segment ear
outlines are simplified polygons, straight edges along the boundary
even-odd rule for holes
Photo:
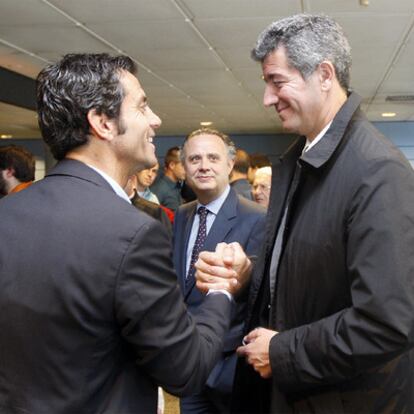
[[[331,88],[333,84],[334,79],[336,79],[336,73],[335,68],[331,62],[329,61],[324,61],[319,65],[318,69],[318,73],[321,85],[321,89],[324,91],[329,91]]]
[[[235,161],[234,160],[229,158],[227,163],[229,168],[229,174],[230,176],[231,172],[233,169]]]
[[[5,173],[5,177],[9,179],[10,179],[10,178],[15,176],[15,169],[11,167],[4,169]]]
[[[104,114],[98,114],[96,109],[92,109],[88,112],[87,117],[91,131],[93,135],[101,139],[108,140],[112,140],[117,134],[117,126],[115,121],[110,119]]]

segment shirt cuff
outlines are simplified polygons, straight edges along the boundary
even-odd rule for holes
[[[230,301],[233,301],[233,295],[226,290],[224,289],[209,289],[207,293],[207,295],[213,294],[213,295],[218,293],[225,294]]]

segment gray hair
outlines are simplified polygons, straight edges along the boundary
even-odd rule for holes
[[[209,128],[201,128],[190,133],[185,139],[180,152],[180,159],[184,164],[185,156],[185,145],[187,141],[194,137],[201,135],[213,135],[218,137],[222,140],[226,147],[228,151],[227,155],[229,159],[234,160],[236,155],[236,149],[235,145],[229,136],[215,129]]]
[[[337,78],[342,88],[348,91],[350,82],[351,54],[351,48],[343,30],[335,20],[325,15],[315,15],[300,14],[287,17],[272,23],[260,34],[251,55],[254,60],[263,62],[267,55],[274,51],[280,46],[284,46],[289,64],[300,72],[303,78],[307,79],[316,69],[319,64],[326,60],[331,62],[335,68]]]

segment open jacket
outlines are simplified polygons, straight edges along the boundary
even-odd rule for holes
[[[271,380],[264,381],[243,360],[239,360],[234,407],[235,412],[285,412],[342,413],[414,412],[413,395],[414,368],[413,364],[414,290],[414,172],[402,154],[370,124],[359,108],[360,98],[353,92],[337,114],[323,139],[301,156],[305,140],[302,136],[288,149],[274,175],[263,254],[258,260],[251,285],[246,326],[247,332],[265,321],[268,327],[280,333],[272,338],[270,345],[270,361],[273,375]],[[269,288],[269,268],[276,233],[287,205],[289,199],[281,256],[273,297]]]

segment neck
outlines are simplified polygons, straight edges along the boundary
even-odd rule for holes
[[[323,128],[331,122],[339,111],[347,99],[346,93],[338,84],[327,96],[326,100],[324,101],[322,110],[320,112],[320,116],[313,131],[305,134],[306,138],[311,142],[314,140],[323,129]]]
[[[129,176],[133,174],[125,163],[118,160],[110,151],[91,151],[85,150],[81,147],[68,152],[65,158],[73,159],[96,168],[110,176],[113,179],[123,188],[126,186]]]
[[[13,176],[11,177],[6,179],[6,193],[8,194],[12,192],[21,182]]]
[[[176,182],[178,181],[175,175],[172,171],[168,170],[165,170],[165,171],[164,175],[171,179],[172,181]]]
[[[197,198],[198,202],[203,205],[206,205],[212,202],[220,197],[224,192],[227,187],[226,188],[222,190],[220,194],[214,193],[216,192],[211,192],[205,191],[197,193],[195,191]]]
[[[233,170],[231,174],[230,182],[233,182],[240,179],[247,179],[247,174],[243,173],[242,173],[238,171]]]
[[[143,192],[144,192],[147,187],[143,186],[138,183],[137,184],[136,189],[137,191],[142,193]]]

